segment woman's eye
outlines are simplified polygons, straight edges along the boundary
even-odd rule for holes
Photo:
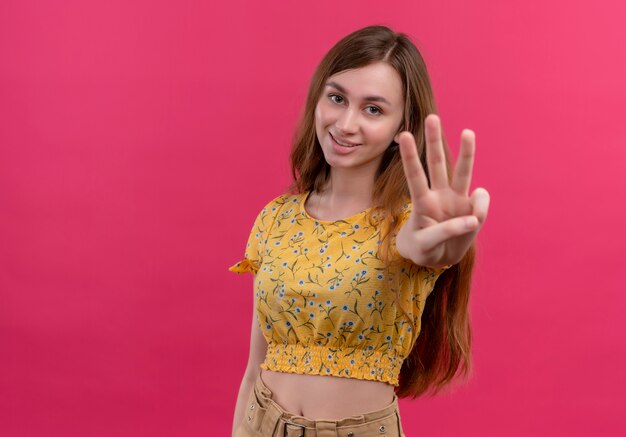
[[[374,115],[378,115],[382,113],[382,112],[378,107],[372,106],[368,106],[367,108],[370,114]]]
[[[335,94],[330,94],[332,95],[329,95],[330,100],[336,103],[342,103],[343,101],[343,97],[340,96]]]

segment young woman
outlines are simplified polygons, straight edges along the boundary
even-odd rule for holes
[[[230,268],[231,272],[253,272],[255,304],[248,365],[242,381],[234,415],[233,432],[234,436],[403,436],[397,398],[439,391],[456,377],[469,374],[471,336],[468,309],[475,237],[487,217],[489,194],[481,187],[469,194],[475,147],[474,133],[468,130],[462,132],[459,158],[451,174],[450,153],[443,138],[427,70],[421,55],[407,37],[382,26],[371,26],[352,33],[337,43],[322,60],[312,79],[304,113],[295,138],[291,156],[294,183],[289,192],[270,201],[256,218],[243,260]]]

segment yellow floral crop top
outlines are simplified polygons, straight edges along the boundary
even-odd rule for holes
[[[254,294],[259,325],[268,343],[267,353],[261,369],[304,374],[328,375],[386,382],[397,386],[402,362],[409,354],[420,332],[420,321],[425,302],[438,277],[447,267],[436,269],[419,266],[391,251],[398,261],[387,273],[378,253],[380,230],[368,217],[370,209],[340,221],[322,221],[309,216],[304,207],[308,192],[300,194],[286,194],[273,199],[257,216],[248,241],[244,259],[228,269],[235,273],[254,273]],[[411,209],[411,203],[406,203],[401,220],[406,220]],[[400,282],[399,293],[391,285]],[[393,275],[399,275],[399,281],[394,281]],[[409,318],[399,308],[400,304]]]

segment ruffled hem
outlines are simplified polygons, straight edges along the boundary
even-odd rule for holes
[[[246,258],[232,266],[228,270],[235,273],[242,274],[250,272],[256,275],[259,269],[258,265],[252,261]]]
[[[291,373],[334,376],[366,380],[380,381],[396,386],[400,383],[398,379],[403,358],[394,351],[383,352],[369,347],[362,348],[358,347],[335,347],[294,344],[284,345],[269,343],[265,360],[261,365],[262,369],[267,370]]]

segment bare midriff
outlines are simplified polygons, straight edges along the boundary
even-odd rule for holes
[[[394,394],[394,386],[383,382],[331,376],[299,374],[261,370],[261,379],[272,392],[272,397],[275,402],[288,412],[306,417],[313,420],[336,420],[383,409],[392,403]]]

